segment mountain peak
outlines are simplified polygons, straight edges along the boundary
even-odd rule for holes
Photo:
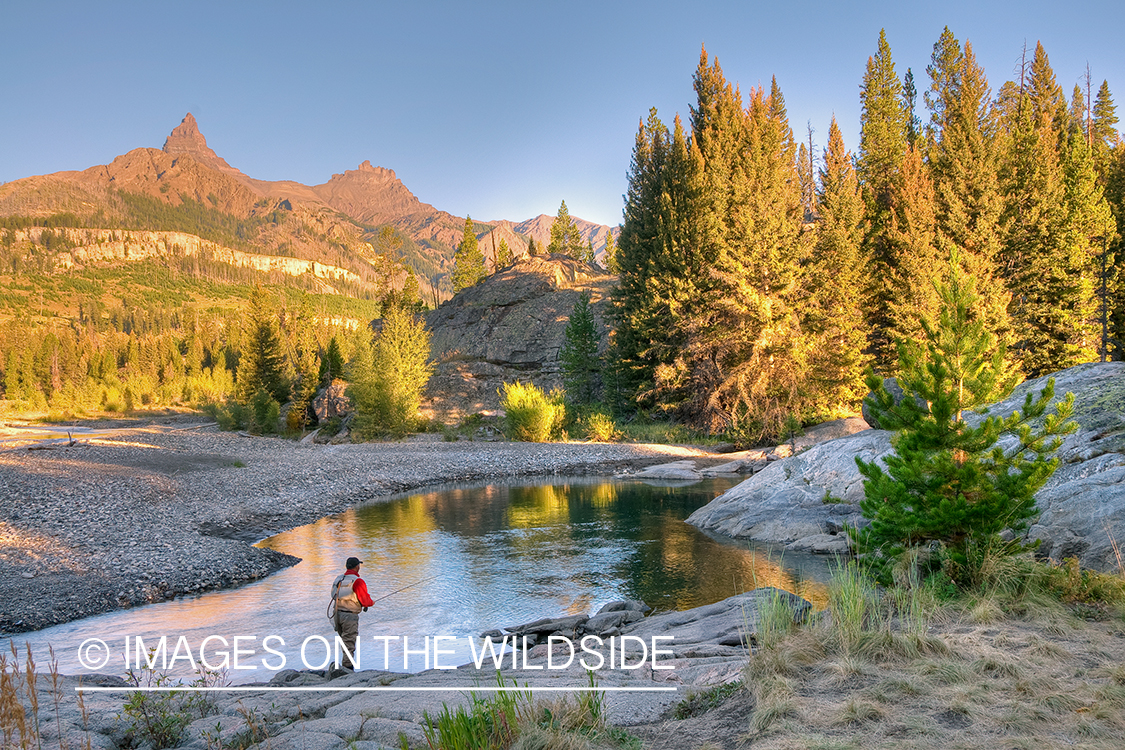
[[[207,165],[229,174],[242,175],[240,171],[232,167],[214,152],[207,144],[205,138],[199,130],[196,120],[189,111],[179,125],[175,127],[167,138],[162,150],[166,153],[172,155],[188,154]]]

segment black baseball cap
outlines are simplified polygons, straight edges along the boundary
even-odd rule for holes
[[[352,569],[357,567],[363,562],[355,557],[349,557],[346,562],[346,569]]]

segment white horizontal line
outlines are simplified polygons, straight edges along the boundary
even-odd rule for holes
[[[75,692],[101,692],[110,693],[133,692],[392,692],[461,692],[465,691],[484,692],[675,692],[679,687],[630,687],[618,686],[596,687],[553,687],[549,686],[503,687],[467,686],[453,687],[423,686],[326,687],[304,686],[289,687],[277,686],[169,687],[120,687],[76,686]]]

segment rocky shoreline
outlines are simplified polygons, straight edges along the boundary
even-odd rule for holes
[[[592,681],[603,693],[606,723],[619,727],[656,727],[676,704],[698,691],[741,681],[764,605],[777,600],[789,608],[795,621],[806,620],[810,603],[786,592],[766,587],[692,610],[642,616],[643,602],[615,602],[593,617],[564,617],[513,627],[508,635],[519,634],[523,645],[501,659],[499,665],[489,659],[451,669],[433,669],[414,674],[381,670],[282,670],[265,683],[238,685],[236,690],[209,695],[210,709],[187,724],[174,746],[202,750],[213,747],[250,746],[280,750],[305,748],[377,750],[400,747],[400,734],[414,747],[427,747],[423,730],[427,716],[437,717],[445,707],[462,706],[499,683],[556,692],[534,696],[541,700],[560,696],[558,691],[588,687]],[[58,695],[59,705],[43,699],[39,724],[44,745],[117,750],[141,739],[130,735],[129,722],[121,719],[121,706],[131,684],[117,676],[97,674],[62,677],[59,686],[41,673],[38,688],[43,695]],[[585,631],[575,624],[594,623],[601,616],[600,638],[576,646]],[[554,639],[534,645],[534,634],[551,634]],[[78,705],[75,688],[92,688]],[[605,616],[618,616],[612,625]]]
[[[257,539],[305,524],[360,502],[386,500],[400,492],[437,484],[544,475],[613,475],[676,459],[693,458],[721,462],[721,457],[694,448],[675,446],[568,443],[554,444],[443,442],[433,434],[402,442],[335,445],[303,445],[277,438],[247,438],[203,424],[201,418],[180,416],[83,436],[71,446],[56,442],[52,450],[29,450],[32,436],[9,429],[0,431],[0,598],[0,635],[25,632],[108,611],[246,583],[298,562],[294,557],[250,545]]]

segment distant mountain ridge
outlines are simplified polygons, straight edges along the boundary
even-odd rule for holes
[[[230,164],[209,147],[193,115],[189,112],[167,137],[162,149],[138,148],[115,158],[110,164],[16,180],[0,186],[0,217],[43,217],[70,213],[88,222],[96,215],[107,228],[130,214],[119,193],[140,194],[178,208],[187,201],[243,219],[261,217],[280,210],[297,218],[280,229],[267,227],[250,240],[266,254],[289,254],[298,258],[350,268],[363,278],[362,269],[377,227],[387,224],[412,243],[404,258],[422,278],[425,287],[447,289],[454,251],[462,239],[465,219],[440,210],[416,197],[397,177],[394,171],[364,161],[356,169],[333,175],[326,183],[312,186],[289,180],[271,181],[255,179]],[[543,214],[521,222],[473,220],[477,236],[488,260],[493,261],[502,239],[518,257],[526,256],[529,237],[545,248],[553,217]],[[592,241],[599,257],[612,228],[573,217],[584,239]],[[145,226],[151,230],[172,230],[180,227]],[[350,261],[337,257],[340,252],[356,256]]]

